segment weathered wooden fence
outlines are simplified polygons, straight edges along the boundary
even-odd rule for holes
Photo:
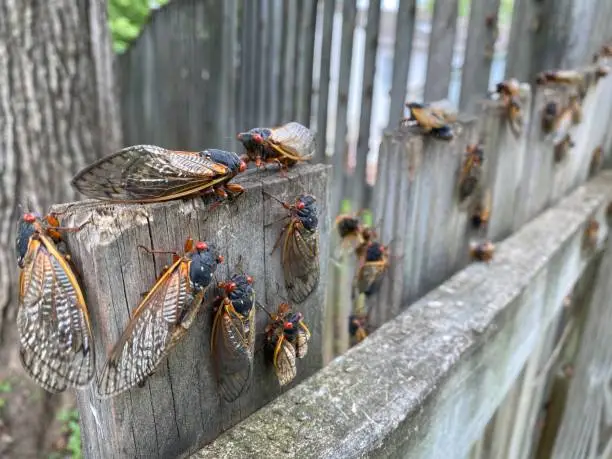
[[[286,178],[279,178],[277,173],[260,175],[242,182],[247,192],[231,204],[221,206],[213,212],[208,211],[210,204],[198,199],[143,206],[98,204],[71,207],[66,215],[67,221],[83,222],[91,217],[91,223],[68,240],[73,258],[80,269],[95,338],[96,361],[100,370],[128,322],[143,293],[150,289],[161,269],[170,259],[169,255],[151,255],[138,248],[138,244],[158,250],[174,250],[181,254],[186,237],[213,242],[226,260],[216,273],[216,280],[227,280],[240,261],[242,271],[252,276],[258,301],[273,311],[286,295],[278,251],[270,255],[283,224],[280,220],[287,212],[275,201],[265,196],[266,192],[289,202],[305,191],[317,197],[320,211],[320,256],[322,261],[327,259],[329,226],[328,210],[329,195],[328,166],[312,165],[298,168]],[[187,335],[144,386],[109,399],[99,399],[94,385],[78,394],[85,458],[174,457],[211,441],[222,432],[271,400],[281,392],[272,367],[264,360],[263,339],[268,317],[263,311],[257,311],[256,320],[257,339],[253,383],[248,392],[231,404],[220,398],[213,368],[210,344],[212,314],[209,309],[200,314]],[[322,367],[323,304],[325,285],[323,280],[316,291],[299,307],[312,331],[309,354],[299,364],[298,382]],[[321,262],[321,279],[327,279],[326,263]]]
[[[500,102],[483,101],[493,73],[496,39],[506,25],[497,21],[501,1],[472,0],[468,32],[458,24],[459,0],[434,3],[423,89],[426,99],[448,98],[454,78],[455,36],[467,35],[459,99],[461,132],[448,144],[397,128],[409,89],[411,68],[423,46],[416,0],[400,0],[395,16],[382,9],[382,1],[369,0],[367,10],[358,9],[356,0],[254,0],[175,0],[155,14],[137,42],[119,61],[125,143],[153,143],[177,149],[237,148],[236,131],[295,119],[315,129],[318,143],[316,161],[333,164],[331,171],[319,166],[299,167],[285,179],[263,176],[248,182],[249,193],[236,203],[208,215],[198,201],[144,206],[101,206],[93,211],[94,224],[68,239],[76,262],[82,269],[96,336],[98,362],[102,361],[129,318],[129,312],[163,261],[137,251],[136,244],[179,249],[188,233],[218,242],[231,270],[241,254],[265,303],[275,308],[282,279],[278,267],[263,258],[280,228],[265,226],[280,215],[261,194],[263,189],[285,199],[305,190],[319,196],[322,209],[322,284],[303,309],[315,332],[308,359],[298,372],[298,380],[311,375],[333,356],[346,351],[352,265],[345,262],[327,264],[326,254],[336,252],[328,217],[336,217],[342,198],[349,198],[354,208],[371,207],[383,243],[391,242],[395,257],[378,296],[369,300],[371,323],[380,330],[323,370],[253,414],[280,393],[261,355],[257,356],[255,384],[247,396],[229,407],[216,396],[208,355],[209,318],[206,313],[156,376],[143,388],[104,402],[89,390],[78,394],[86,457],[174,457],[214,440],[222,431],[244,420],[197,454],[202,457],[353,457],[358,455],[428,457],[527,457],[535,451],[556,451],[556,457],[579,457],[586,443],[607,438],[604,415],[582,415],[589,428],[580,430],[562,405],[578,407],[585,399],[594,411],[608,405],[607,376],[591,387],[586,375],[603,367],[610,357],[595,344],[605,342],[592,314],[602,308],[610,249],[601,257],[607,235],[604,211],[612,195],[612,176],[606,172],[589,182],[593,152],[600,146],[605,164],[612,162],[612,76],[591,85],[582,103],[582,121],[568,130],[576,143],[563,160],[556,163],[552,137],[541,132],[542,107],[553,100],[565,107],[571,87],[534,85],[536,72],[561,66],[592,74],[591,55],[603,43],[612,8],[605,0],[587,2],[515,0],[505,73],[532,84],[522,87],[523,135],[513,135]],[[457,176],[467,144],[482,143],[485,159],[480,193],[460,206],[456,198]],[[379,57],[390,35],[394,44],[388,102],[378,95]],[[468,265],[470,240],[502,241],[491,265]],[[491,198],[491,215],[486,231],[470,229],[472,209],[488,194]],[[370,148],[379,131],[381,104],[385,106],[375,185],[367,181]],[[601,228],[596,248],[584,248],[584,230],[594,215]],[[575,361],[576,382],[567,396],[567,370],[559,378],[559,357]],[[544,428],[534,433],[545,400],[551,414]],[[80,221],[93,212],[75,209],[68,216]],[[575,286],[573,308],[564,307],[563,299]],[[357,94],[357,116],[349,109]],[[570,448],[572,456],[562,456],[560,448]],[[360,48],[364,60],[353,63]],[[567,342],[585,342],[570,349]]]

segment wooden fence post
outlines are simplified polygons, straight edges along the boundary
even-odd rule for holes
[[[258,300],[274,310],[286,295],[278,251],[270,253],[283,224],[279,219],[287,213],[279,204],[261,193],[265,191],[288,202],[304,191],[316,195],[319,213],[321,275],[319,286],[306,301],[294,307],[303,312],[312,332],[308,356],[298,363],[298,376],[292,385],[310,375],[322,366],[322,330],[329,244],[329,165],[306,165],[291,169],[288,179],[280,177],[276,171],[251,175],[241,182],[248,191],[235,201],[210,212],[201,199],[146,205],[119,205],[73,206],[66,215],[66,223],[82,222],[91,216],[92,222],[79,233],[69,236],[68,244],[82,279],[94,333],[98,374],[104,364],[108,353],[119,337],[144,292],[150,288],[163,265],[171,260],[169,255],[150,255],[138,248],[139,244],[157,249],[181,251],[185,240],[189,236],[216,243],[226,262],[218,267],[216,277],[221,281],[234,271],[241,256],[243,270],[253,276]],[[261,311],[257,312],[257,338],[253,384],[247,393],[233,403],[227,404],[218,397],[209,346],[212,316],[210,309],[204,309],[187,335],[142,388],[136,388],[110,399],[101,400],[97,397],[95,383],[77,394],[80,414],[85,458],[152,457],[173,457],[196,449],[274,398],[281,392],[272,368],[265,363],[262,350],[263,332],[268,317]]]

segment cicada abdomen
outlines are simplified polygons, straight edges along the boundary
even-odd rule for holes
[[[218,264],[224,261],[213,244],[199,241],[194,246],[192,240],[188,239],[185,245],[185,254],[181,257],[175,254],[175,261],[160,277],[135,310],[121,337],[112,350],[104,368],[98,378],[98,392],[101,397],[115,396],[136,386],[142,386],[147,378],[155,372],[161,362],[175,345],[185,336],[204,302]]]
[[[21,269],[19,281],[19,302],[17,316],[17,327],[20,340],[20,356],[24,369],[39,385],[49,392],[61,392],[68,388],[82,388],[88,385],[95,373],[95,357],[92,331],[84,295],[64,244],[60,239],[59,230],[77,230],[81,228],[60,228],[55,217],[49,216],[44,219],[32,213],[26,213],[19,221],[16,242],[18,264]]]
[[[315,136],[309,129],[297,122],[291,122],[275,128],[255,128],[237,135],[238,140],[245,146],[245,160],[254,162],[257,167],[261,167],[266,163],[277,163],[284,169],[292,166],[299,162],[307,161],[311,159],[315,152]]]
[[[368,336],[367,329],[367,315],[363,314],[355,314],[357,313],[349,315],[349,334],[352,346],[364,340]]]
[[[499,96],[499,100],[501,101],[505,111],[509,126],[515,136],[521,136],[523,129],[523,122],[522,105],[520,97],[520,82],[514,78],[497,83],[495,92]]]
[[[252,277],[241,274],[234,274],[229,281],[220,283],[219,287],[223,290],[223,294],[216,305],[211,337],[211,350],[216,368],[220,393],[224,400],[228,402],[233,402],[242,394],[248,390],[252,379],[255,337],[255,293],[252,287]]]
[[[278,308],[278,313],[271,315],[271,322],[266,328],[266,343],[269,353],[272,357],[272,361],[276,375],[280,385],[284,386],[291,382],[297,374],[296,358],[300,359],[306,356],[308,349],[308,345],[311,335],[309,330],[303,320],[303,315],[299,312],[292,312],[288,303],[282,303]]]
[[[275,250],[282,238],[281,257],[281,262],[283,270],[286,289],[290,300],[296,303],[302,303],[318,286],[320,273],[319,260],[319,239],[317,210],[315,197],[308,194],[302,194],[297,197],[294,204],[287,204],[271,196],[289,210],[288,221],[273,249]]]
[[[87,197],[116,202],[137,202],[141,203],[165,201],[207,192],[213,192],[222,197],[226,197],[228,192],[238,194],[245,191],[240,185],[227,183],[235,176],[246,169],[246,165],[236,153],[213,149],[196,152],[174,151],[151,145],[134,145],[102,158],[78,172],[72,180],[72,186]]]

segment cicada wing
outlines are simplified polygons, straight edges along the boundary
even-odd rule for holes
[[[365,262],[358,271],[356,279],[356,288],[358,293],[363,293],[366,295],[370,295],[376,293],[381,283],[387,267],[386,259],[381,261],[371,262]]]
[[[311,232],[303,228],[298,228],[295,223],[289,223],[286,231],[281,258],[287,292],[291,300],[296,303],[301,303],[307,298],[318,285],[320,273],[319,262],[319,236],[318,231]]]
[[[275,348],[273,362],[276,375],[281,386],[284,386],[291,382],[295,377],[297,373],[296,364],[296,351],[293,345],[281,334],[278,338]]]
[[[282,126],[271,129],[272,133],[270,137],[270,146],[276,150],[280,155],[296,161],[301,161],[310,159],[314,154],[316,149],[315,138],[314,134],[309,129],[297,122],[291,122]]]
[[[442,117],[438,111],[430,109],[428,106],[424,108],[413,108],[413,112],[417,122],[425,127],[434,129],[438,129],[443,127],[447,125],[446,120]]]
[[[295,343],[295,349],[296,357],[300,359],[304,358],[307,354],[308,350],[308,342],[310,339],[310,333],[308,329],[304,323],[300,321],[300,328],[298,331]]]
[[[95,355],[91,327],[83,293],[72,269],[50,239],[43,235],[36,239],[30,239],[20,278],[19,306],[17,316],[17,326],[21,344],[20,355],[24,368],[37,383],[50,392],[60,392],[70,387],[79,388],[85,387],[93,378],[95,370]]]
[[[217,163],[196,152],[186,152],[174,151],[151,145],[135,145],[121,150],[101,159],[82,170],[72,179],[72,186],[88,197],[105,200],[151,202],[168,200],[192,194],[210,187],[229,177],[230,171],[227,166]]]
[[[154,372],[162,360],[186,333],[193,318],[201,306],[203,293],[193,296],[190,285],[188,264],[183,258],[175,262],[157,282],[135,310],[126,328],[113,348],[105,365],[98,378],[98,392],[101,397],[112,397],[143,383]]]
[[[222,304],[216,314],[213,325],[211,349],[213,353],[216,366],[220,393],[225,401],[232,402],[248,389],[252,379],[255,338],[255,308],[251,309],[246,318],[234,310],[233,306]]]

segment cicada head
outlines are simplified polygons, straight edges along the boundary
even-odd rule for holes
[[[40,216],[34,213],[25,213],[20,219],[18,223],[16,242],[16,249],[18,266],[23,269],[23,264],[27,251],[29,242],[32,235],[38,231],[37,222],[40,221]]]
[[[269,128],[253,128],[248,131],[239,133],[237,136],[237,138],[243,145],[247,151],[257,150],[256,149],[264,144],[270,136],[272,132]]]
[[[240,157],[236,153],[222,150],[214,149],[206,149],[203,153],[207,158],[218,163],[222,164],[226,166],[231,170],[233,175],[246,171],[246,163],[240,159]]]
[[[478,243],[473,243],[470,248],[470,254],[473,259],[478,261],[482,261],[489,262],[493,258],[495,247],[493,243],[489,241]]]
[[[252,285],[253,281],[251,277],[243,274],[234,274],[231,278],[229,282],[223,284],[223,287],[229,300],[232,304],[235,310],[243,316],[247,316],[254,305],[254,291]]]
[[[359,233],[361,225],[360,224],[359,219],[350,215],[339,215],[336,219],[336,228],[340,237],[343,239],[347,237],[355,235]]]
[[[198,241],[195,245],[195,249],[191,256],[190,272],[189,273],[191,282],[195,290],[199,291],[207,287],[213,279],[213,275],[216,270],[218,264],[223,262],[223,257],[219,255],[217,250],[214,244]]]
[[[313,195],[303,194],[296,199],[295,207],[296,215],[304,227],[309,231],[315,231],[318,225],[318,219],[316,203],[316,199]]]
[[[365,260],[367,262],[374,262],[381,261],[384,257],[386,253],[386,247],[380,243],[376,241],[370,241],[367,246]]]
[[[512,78],[498,83],[496,88],[497,92],[503,95],[514,97],[519,95],[520,85],[518,79]]]
[[[446,140],[449,141],[453,139],[455,135],[453,129],[449,126],[448,125],[438,128],[433,128],[431,131],[431,135],[442,140]]]

